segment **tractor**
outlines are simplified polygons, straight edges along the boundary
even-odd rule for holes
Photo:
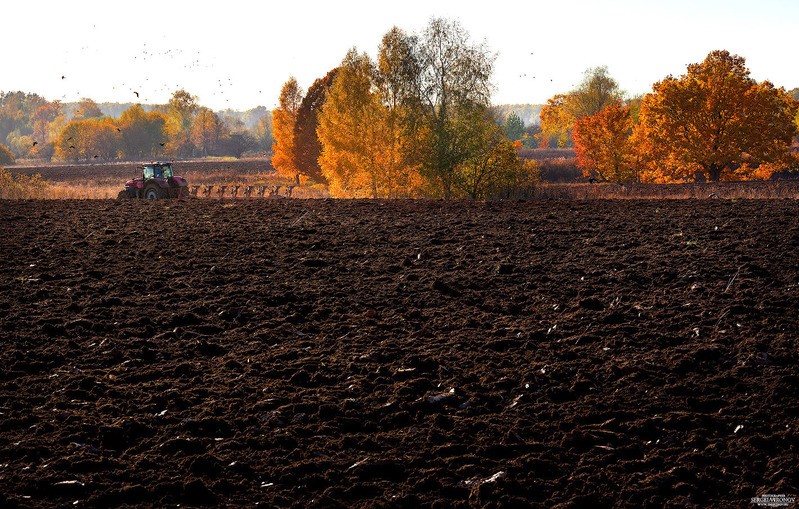
[[[187,181],[183,177],[173,175],[172,163],[155,161],[141,165],[142,175],[126,182],[124,188],[118,195],[118,199],[146,199],[151,200],[167,198],[188,198],[189,194]]]

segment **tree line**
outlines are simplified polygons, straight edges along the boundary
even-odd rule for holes
[[[501,120],[494,115],[490,100],[494,55],[482,44],[475,44],[458,22],[433,18],[421,34],[410,34],[395,26],[381,39],[376,60],[354,48],[346,54],[340,65],[318,80],[304,93],[293,76],[284,84],[279,99],[279,107],[273,111],[273,167],[287,177],[327,183],[332,195],[339,197],[430,197],[483,199],[527,196],[538,180],[538,170],[534,161],[520,161],[514,144],[506,135]]]
[[[132,160],[148,158],[200,157],[209,155],[239,157],[246,151],[268,152],[272,146],[271,113],[264,108],[256,109],[257,119],[226,112],[220,114],[200,105],[197,98],[184,90],[175,91],[167,104],[145,109],[141,104],[129,105],[117,118],[105,115],[96,102],[90,99],[83,99],[76,104],[65,104],[58,101],[48,101],[40,96],[21,92],[0,93],[0,143],[0,164],[9,164],[19,157],[71,162],[90,161]]]
[[[602,181],[668,183],[675,182],[768,179],[776,172],[799,167],[799,160],[791,148],[796,141],[799,122],[798,90],[788,92],[766,81],[758,83],[750,77],[744,58],[722,50],[710,52],[704,61],[689,65],[685,74],[678,77],[669,76],[654,84],[651,93],[627,100],[605,67],[587,70],[582,83],[573,91],[552,97],[542,109],[539,140],[542,145],[574,146],[578,164],[585,177]]]

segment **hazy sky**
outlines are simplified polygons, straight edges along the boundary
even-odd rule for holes
[[[180,87],[199,97],[200,104],[216,109],[247,109],[260,105],[274,108],[282,84],[293,74],[305,89],[339,63],[351,46],[375,56],[381,38],[394,24],[408,32],[421,32],[433,16],[458,20],[476,42],[485,41],[496,56],[493,103],[542,103],[555,94],[572,90],[587,68],[604,65],[630,95],[649,92],[652,84],[666,76],[684,74],[687,64],[702,61],[711,50],[725,49],[745,57],[753,77],[790,89],[799,86],[799,69],[795,57],[799,0],[628,0],[466,1],[407,0],[395,2],[345,0],[276,2],[139,0],[130,2],[74,0],[4,1],[1,9],[3,21],[1,32],[3,43],[0,91],[22,90],[69,102],[86,96],[99,101],[163,103]]]

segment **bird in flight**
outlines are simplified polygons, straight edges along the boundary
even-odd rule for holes
[[[139,92],[135,91],[134,92],[134,93],[138,99],[139,96]]]
[[[33,141],[32,147],[33,146],[35,147],[38,143],[38,141]]]

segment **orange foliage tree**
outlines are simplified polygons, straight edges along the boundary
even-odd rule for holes
[[[55,158],[63,160],[92,160],[96,159],[109,160],[118,157],[121,138],[114,120],[108,117],[102,118],[93,118],[71,121],[63,130],[55,142]]]
[[[202,156],[207,156],[215,153],[223,133],[223,124],[219,116],[210,109],[206,107],[200,107],[192,122],[190,138],[195,147],[200,150]]]
[[[577,158],[577,163],[586,178],[591,177],[604,181],[625,182],[638,180],[634,149],[631,139],[633,124],[629,106],[618,103],[606,107],[597,113],[580,118],[575,120],[572,134]]]
[[[622,98],[622,93],[619,89],[618,83],[609,75],[607,67],[603,66],[589,69],[585,71],[583,80],[577,88],[568,93],[555,95],[547,101],[540,113],[541,132],[537,136],[542,147],[550,146],[552,141],[556,141],[559,148],[571,145],[572,141],[572,132],[575,120],[582,117],[596,114],[607,106],[619,102]]]
[[[129,159],[155,157],[163,152],[160,145],[166,138],[167,117],[165,113],[155,111],[151,112],[145,112],[141,104],[136,104],[124,111],[118,121],[118,127],[121,134],[121,145],[123,156]]]
[[[279,106],[272,113],[272,131],[274,142],[272,147],[273,151],[272,164],[281,175],[288,178],[294,178],[300,173],[296,163],[295,140],[295,126],[299,109],[303,95],[296,79],[292,76],[283,86],[279,98]]]
[[[390,197],[407,196],[420,185],[420,178],[414,169],[405,165],[400,148],[402,143],[402,134],[394,118],[399,109],[387,107],[378,90],[374,85],[374,66],[368,55],[351,50],[345,58],[335,77],[320,115],[318,132],[322,147],[319,162],[323,173],[330,186],[331,194],[338,197]]]
[[[790,162],[789,148],[796,129],[797,102],[781,88],[776,88],[768,81],[758,83],[750,77],[743,58],[725,51],[712,51],[702,63],[689,65],[686,74],[678,78],[670,76],[652,86],[654,91],[643,98],[634,137],[646,165],[646,179],[657,182],[683,181],[702,176],[709,181],[767,178],[776,170]]]
[[[168,142],[166,142],[165,151],[175,155],[186,157],[191,156],[194,148],[190,140],[191,128],[194,117],[199,107],[198,101],[197,97],[182,89],[173,93],[167,105],[167,117],[166,132],[168,136]]]

